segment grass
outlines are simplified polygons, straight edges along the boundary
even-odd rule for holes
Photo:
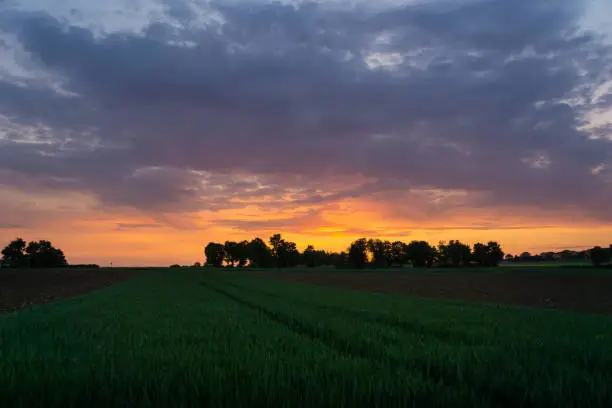
[[[606,316],[407,298],[290,284],[253,277],[246,274],[196,270],[153,271],[127,282],[91,294],[0,316],[0,406],[29,407],[44,401],[46,407],[211,406],[304,406],[329,407],[392,406],[517,407],[612,406],[612,318]]]

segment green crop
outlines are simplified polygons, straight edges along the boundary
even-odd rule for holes
[[[397,297],[283,283],[242,274],[195,270],[154,271],[128,282],[84,296],[0,316],[0,407],[44,406],[49,407],[218,406],[234,407],[273,406],[331,407],[420,406],[486,407],[491,406],[608,407],[612,405],[612,321],[611,317],[542,310]]]

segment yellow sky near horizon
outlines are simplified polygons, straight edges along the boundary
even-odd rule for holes
[[[5,229],[0,232],[0,241],[6,243],[17,236],[21,236],[28,240],[49,239],[58,247],[63,249],[71,263],[96,263],[107,267],[112,261],[114,266],[165,266],[176,263],[187,265],[197,261],[203,262],[203,249],[207,242],[216,241],[249,239],[259,236],[267,241],[269,235],[214,230],[204,231],[183,231],[170,228],[157,228],[153,230],[131,231],[116,231],[110,223],[108,228],[94,231],[75,228],[56,230],[34,229],[26,231]],[[581,249],[598,245],[609,245],[612,234],[612,227],[585,230],[577,228],[527,229],[523,230],[438,230],[434,231],[416,230],[410,236],[376,236],[383,239],[408,241],[425,239],[432,244],[437,244],[441,240],[458,239],[469,244],[481,241],[495,240],[501,243],[505,252],[515,254],[525,251],[538,253],[550,250],[573,249]],[[285,238],[296,242],[302,251],[309,243],[320,249],[339,251],[346,249],[349,243],[360,236],[348,236],[337,233],[327,236],[313,236],[297,233],[284,233]]]
[[[468,244],[493,240],[500,242],[505,252],[515,254],[525,251],[538,253],[550,250],[581,249],[597,245],[606,246],[612,243],[612,226],[546,212],[527,214],[507,212],[502,223],[498,213],[469,209],[451,214],[441,214],[438,218],[420,214],[419,218],[411,219],[400,214],[411,212],[398,206],[401,211],[393,211],[392,207],[377,208],[375,204],[362,199],[345,200],[316,210],[304,206],[280,211],[267,211],[253,207],[186,214],[144,214],[132,209],[102,207],[92,198],[84,194],[66,193],[50,197],[23,195],[21,200],[13,201],[13,207],[7,206],[6,194],[0,201],[4,211],[14,212],[15,225],[4,225],[0,230],[0,245],[18,236],[28,240],[48,239],[64,251],[70,263],[96,263],[106,267],[112,262],[114,266],[167,266],[174,263],[189,264],[203,260],[203,247],[210,241],[240,240],[260,237],[266,240],[276,231],[296,243],[302,251],[309,243],[320,249],[339,251],[346,249],[352,240],[362,237],[404,241],[425,240],[435,245],[442,240],[458,239]]]

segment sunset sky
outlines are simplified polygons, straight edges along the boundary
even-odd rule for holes
[[[506,252],[558,250],[612,244],[612,2],[608,0],[285,0],[278,2],[259,0],[5,0],[0,3],[0,245],[20,235],[26,240],[48,239],[64,250],[70,262],[124,265],[164,265],[202,261],[204,245],[209,241],[241,240],[280,232],[303,249],[306,244],[340,251],[358,237],[410,240],[498,240]]]

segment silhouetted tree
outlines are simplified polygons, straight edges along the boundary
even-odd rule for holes
[[[332,259],[331,253],[329,253],[323,250],[315,250],[314,253],[315,265],[318,266],[333,266],[334,264],[333,257]]]
[[[55,268],[68,266],[64,253],[59,249],[54,247],[50,242],[45,240],[29,242],[26,247],[26,242],[21,238],[17,238],[7,245],[2,251],[2,260],[1,262],[3,267],[20,268],[26,267],[39,268]]]
[[[69,266],[63,253],[60,249],[54,248],[50,241],[42,240],[40,241],[33,241],[29,243],[25,250],[28,260],[29,266],[33,268],[56,268]]]
[[[489,241],[487,245],[488,254],[489,260],[489,266],[498,266],[501,261],[502,261],[504,257],[504,253],[499,243],[493,241]]]
[[[225,258],[225,249],[223,244],[211,242],[205,247],[206,265],[217,267],[221,267]]]
[[[542,252],[540,255],[543,261],[554,261],[555,259],[555,253],[551,251],[546,251],[548,252]]]
[[[382,241],[379,239],[371,239],[367,241],[367,249],[371,257],[372,261],[372,265],[377,268],[384,268],[388,267],[391,256],[391,243],[388,241]]]
[[[475,262],[482,266],[487,266],[489,263],[489,257],[488,250],[487,246],[481,243],[478,243],[474,244],[473,254],[473,258]]]
[[[348,263],[350,268],[360,269],[364,268],[367,264],[367,242],[365,238],[362,238],[357,240],[351,244],[348,253]]]
[[[612,254],[611,253],[611,249],[607,248],[603,248],[599,246],[597,246],[588,251],[593,265],[598,266],[602,265],[609,262],[611,258]]]
[[[304,250],[303,254],[303,258],[304,262],[307,267],[313,267],[318,266],[317,259],[317,252],[312,245],[308,245],[306,249]]]
[[[237,242],[229,241],[224,242],[224,258],[226,265],[230,267],[234,267],[238,263],[239,257],[239,250]]]
[[[277,267],[282,268],[298,266],[300,254],[295,243],[293,242],[284,240],[280,234],[275,234],[270,237],[269,241],[272,248],[272,253]]]
[[[350,267],[349,266],[348,253],[343,251],[344,252],[337,253],[333,252],[329,254],[328,255],[329,262],[330,264],[338,269],[342,269]]]
[[[447,253],[446,257],[450,262],[453,266],[457,267],[463,265],[468,265],[471,257],[471,250],[468,245],[464,244],[457,240],[451,240],[446,247]]]
[[[269,242],[271,247],[272,256],[276,259],[278,258],[278,254],[280,249],[282,239],[281,234],[274,234],[269,238]]]
[[[407,245],[400,241],[396,241],[391,244],[391,264],[395,264],[401,266],[405,265],[409,261],[407,255]]]
[[[468,265],[471,257],[471,251],[469,246],[456,240],[452,240],[447,243],[441,241],[438,246],[438,263],[442,266],[451,265],[455,267],[463,265]]]
[[[240,267],[245,267],[249,261],[249,242],[245,240],[242,241],[237,243],[237,245],[235,249],[235,253],[239,268]]]
[[[224,262],[229,266],[265,268],[273,267],[284,268],[303,264],[309,267],[332,265],[338,268],[365,268],[370,258],[372,267],[385,268],[394,265],[401,266],[409,262],[418,267],[430,267],[437,263],[441,265],[468,265],[473,261],[485,266],[497,266],[505,256],[498,242],[489,241],[487,245],[480,243],[475,244],[473,255],[470,247],[457,240],[452,240],[447,243],[440,242],[438,249],[425,241],[414,241],[407,245],[400,241],[391,242],[386,240],[361,238],[351,243],[348,252],[336,253],[317,250],[310,244],[301,255],[295,243],[284,239],[281,234],[274,234],[269,239],[269,246],[260,238],[242,242],[227,241],[223,244],[209,243],[205,249],[207,265],[222,266]]]
[[[298,250],[295,242],[288,241],[282,240],[277,260],[278,262],[278,266],[282,268],[290,267],[294,267],[298,265],[300,258],[300,254]]]
[[[431,267],[435,258],[437,253],[435,248],[431,246],[425,241],[413,241],[407,245],[406,252],[407,258],[411,261],[414,266],[419,267]]]
[[[498,266],[503,258],[504,254],[500,246],[497,242],[490,241],[487,245],[481,243],[477,243],[474,245],[473,256],[474,261],[480,264],[478,265],[491,267],[492,266]]]
[[[250,266],[260,268],[268,268],[273,266],[274,261],[272,253],[270,249],[266,244],[261,238],[256,238],[247,244],[247,248],[248,258],[250,262]]]
[[[27,256],[25,252],[26,247],[26,243],[23,239],[19,237],[12,241],[1,251],[2,257],[1,261],[2,267],[9,268],[22,268],[28,266],[28,261]]]

